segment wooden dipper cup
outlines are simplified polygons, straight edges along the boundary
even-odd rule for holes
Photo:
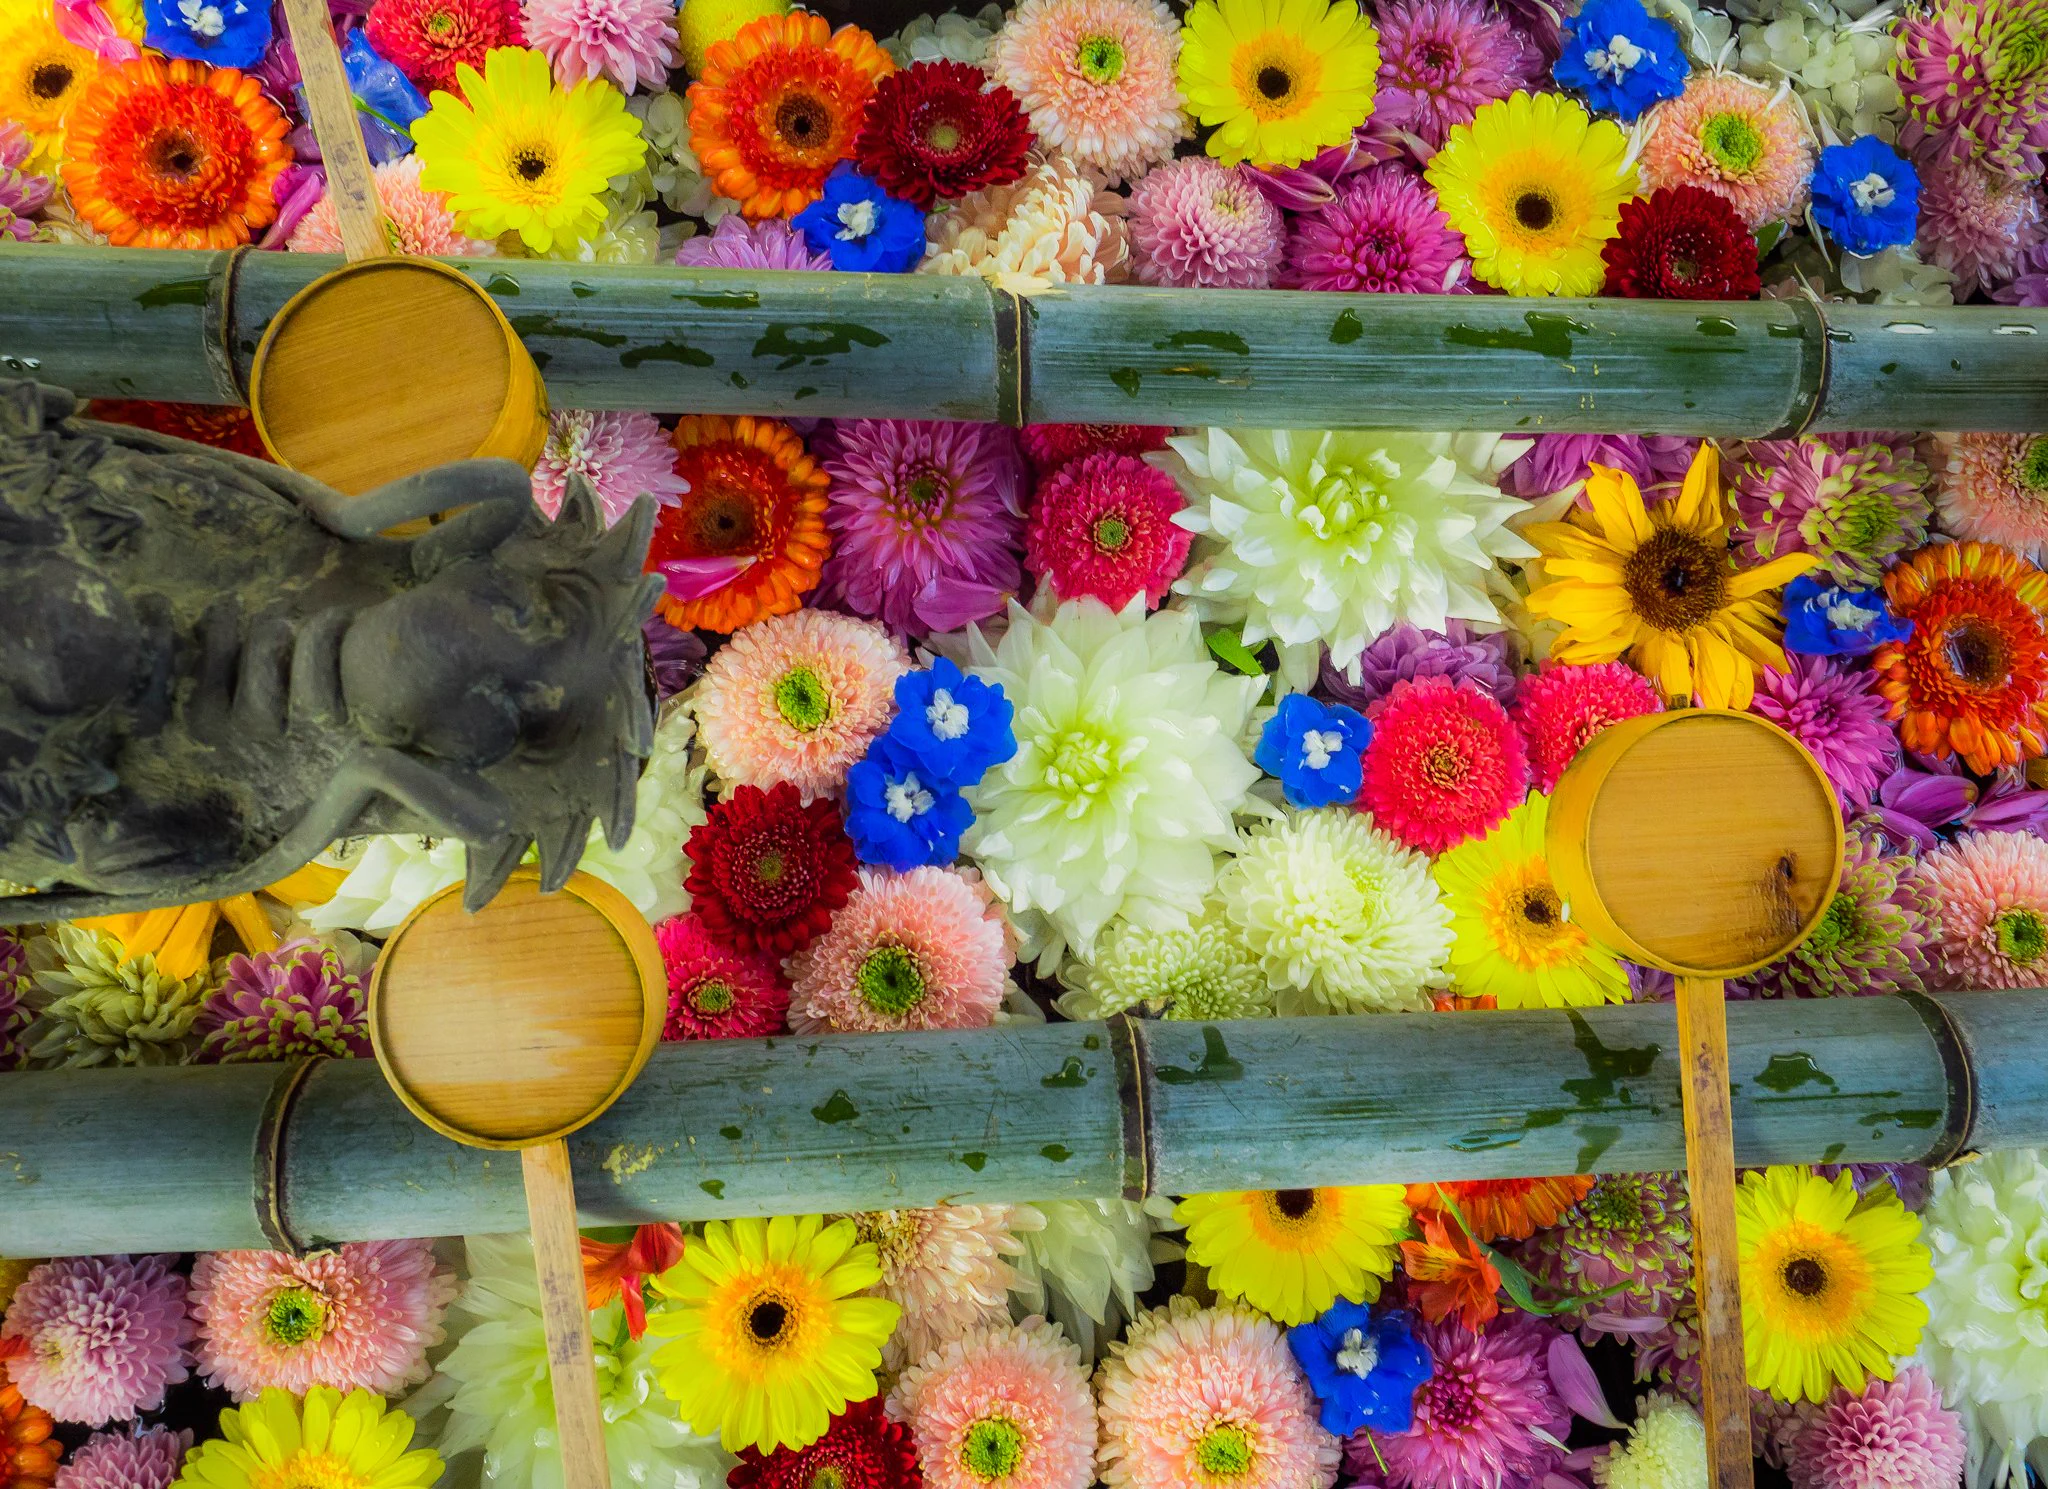
[[[1712,1480],[1717,1489],[1747,1489],[1753,1482],[1749,1398],[1742,1328],[1724,978],[1751,972],[1795,949],[1818,924],[1838,884],[1844,853],[1843,827],[1835,794],[1819,765],[1790,734],[1755,716],[1730,710],[1688,709],[1628,719],[1598,734],[1573,761],[1554,792],[1548,816],[1546,857],[1570,916],[1592,937],[1624,957],[1675,974],[1697,1296],[1703,1337],[1704,1401]]]
[[[520,1151],[539,1282],[564,1474],[568,1489],[610,1489],[566,1136],[598,1117],[632,1084],[657,1041],[666,1007],[666,976],[652,931],[628,899],[605,883],[580,871],[556,894],[542,895],[536,872],[521,869],[483,911],[464,913],[459,883],[426,900],[397,928],[376,964],[368,1002],[375,1057],[397,1096],[429,1127],[465,1145]]]
[[[281,463],[352,496],[444,463],[475,457],[507,457],[531,467],[544,445],[547,427],[545,390],[534,362],[492,297],[465,274],[429,259],[397,256],[388,241],[352,93],[331,28],[326,0],[284,0],[286,16],[349,265],[311,283],[286,303],[261,339],[251,372],[250,398],[257,430],[270,453]]]

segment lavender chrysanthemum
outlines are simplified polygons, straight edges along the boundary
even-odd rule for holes
[[[1578,1321],[1588,1336],[1639,1331],[1624,1326],[1638,1320],[1672,1320],[1691,1297],[1692,1225],[1683,1173],[1600,1174],[1587,1194],[1554,1226],[1537,1232],[1520,1250],[1521,1259],[1551,1291],[1579,1297],[1619,1289],[1582,1306]]]
[[[1334,200],[1318,211],[1297,216],[1287,248],[1287,261],[1277,280],[1280,287],[1345,292],[1447,293],[1469,291],[1471,266],[1463,237],[1451,228],[1427,182],[1398,165],[1388,164],[1357,174],[1338,185]]]
[[[2040,0],[1913,0],[1897,25],[1898,46],[1892,70],[1912,115],[1912,130],[1925,135],[1932,148],[1954,158],[1980,158],[2007,178],[2038,178],[2048,142],[2048,12]]]
[[[15,1291],[0,1332],[26,1341],[26,1351],[9,1361],[6,1369],[26,1400],[59,1420],[99,1427],[161,1407],[168,1387],[188,1379],[194,1324],[188,1313],[186,1280],[171,1268],[170,1256],[114,1256],[61,1258],[36,1267]]]
[[[1503,471],[1499,483],[1502,491],[1528,499],[1541,499],[1587,478],[1593,463],[1620,470],[1636,481],[1647,499],[1676,493],[1675,483],[1682,482],[1699,442],[1683,436],[1553,433],[1536,435],[1529,448]]]
[[[1891,1381],[1870,1380],[1860,1393],[1840,1387],[1806,1419],[1789,1455],[1788,1470],[1794,1489],[1951,1489],[1961,1478],[1968,1453],[1968,1437],[1958,1414],[1943,1405],[1940,1392],[1924,1369],[1912,1365]]]
[[[22,167],[34,152],[33,143],[18,123],[0,119],[0,238],[26,242],[32,239],[37,229],[32,216],[47,204],[54,192],[55,182],[49,177],[25,171]]]
[[[2036,182],[2013,181],[1972,158],[1958,157],[1917,161],[1921,182],[1920,211],[1917,246],[1921,258],[1958,276],[1954,293],[1959,302],[1979,288],[1995,292],[2017,277],[2028,264],[2031,252],[2048,240],[2048,220]]]
[[[286,943],[273,951],[239,955],[230,959],[221,986],[209,996],[193,1030],[204,1037],[197,1059],[199,1063],[237,1063],[271,1061],[310,1055],[340,1058],[370,1058],[373,1053],[367,1027],[366,991],[362,980],[345,968],[337,951],[307,938]]]
[[[1474,635],[1463,621],[1451,620],[1444,635],[1401,621],[1367,645],[1355,664],[1356,680],[1332,664],[1325,652],[1317,691],[1336,701],[1366,712],[1400,682],[1440,676],[1454,683],[1470,683],[1504,706],[1513,700],[1517,677],[1507,634]]]
[[[1812,753],[1834,787],[1844,808],[1853,812],[1867,807],[1884,779],[1899,760],[1899,741],[1887,719],[1889,704],[1876,690],[1876,676],[1867,669],[1848,669],[1825,656],[1790,655],[1786,669],[1767,668],[1758,676],[1751,711],[1786,730]]]
[[[1726,469],[1736,516],[1733,532],[1744,556],[1756,564],[1790,553],[1813,552],[1835,584],[1854,591],[1876,586],[1890,561],[1924,542],[1932,510],[1927,490],[1931,475],[1924,463],[1878,441],[1845,450],[1819,437],[1751,441],[1731,451]]]
[[[599,76],[610,80],[624,93],[661,91],[677,61],[676,9],[670,0],[526,0],[523,6],[528,43],[548,57],[557,80],[566,88]]]
[[[1147,173],[1129,195],[1129,214],[1135,276],[1140,283],[1187,288],[1266,288],[1279,267],[1286,230],[1281,212],[1255,185],[1247,168],[1224,166],[1202,156],[1170,162]]]
[[[676,452],[666,433],[652,414],[634,411],[556,410],[550,414],[547,440],[531,475],[535,502],[550,518],[558,516],[570,476],[578,473],[589,482],[601,506],[607,525],[618,521],[640,495],[652,495],[660,505],[674,506],[690,484],[675,473]]]
[[[830,255],[812,250],[804,236],[779,217],[751,223],[736,213],[721,218],[712,234],[687,238],[676,251],[675,262],[678,266],[747,269],[831,271]]]
[[[1469,124],[1480,106],[1535,86],[1545,65],[1519,29],[1485,0],[1385,0],[1378,8],[1380,53],[1379,86],[1374,112],[1374,126],[1412,134],[1433,149],[1442,147],[1454,125]]]
[[[1842,1172],[1848,1172],[1860,1197],[1882,1186],[1890,1186],[1908,1211],[1919,1213],[1925,1208],[1931,1193],[1933,1171],[1925,1165],[1909,1163],[1874,1163],[1864,1164],[1814,1165],[1814,1172],[1818,1177],[1831,1181]]]
[[[169,1489],[192,1445],[192,1432],[152,1427],[94,1434],[60,1469],[57,1480],[58,1489]]]
[[[692,631],[682,630],[657,615],[649,618],[643,625],[643,635],[647,651],[649,669],[654,681],[659,702],[663,702],[688,688],[703,671],[708,652],[704,641]]]
[[[1763,996],[1877,995],[1925,989],[1933,979],[1931,961],[1938,943],[1937,906],[1931,887],[1911,856],[1885,853],[1883,836],[1859,826],[1847,832],[1844,866],[1838,888],[1815,930],[1790,954],[1744,979]]]
[[[827,520],[834,548],[824,567],[820,598],[912,635],[957,629],[996,613],[1022,580],[1024,468],[1013,434],[1000,425],[900,420],[855,420],[836,425],[833,454],[823,464],[831,482]]]

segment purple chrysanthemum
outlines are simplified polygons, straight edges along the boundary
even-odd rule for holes
[[[192,1444],[192,1433],[156,1426],[95,1434],[59,1470],[56,1489],[170,1489]]]
[[[33,143],[20,124],[0,119],[0,237],[26,242],[34,236],[35,225],[31,217],[46,204],[54,191],[55,182],[48,177],[24,171],[22,167],[33,152]]]
[[[1923,259],[1957,274],[1956,298],[1961,301],[1980,288],[1994,292],[2019,276],[2031,252],[2048,239],[2048,219],[2035,183],[2011,179],[1968,157],[1951,157],[1917,161],[1921,182],[1917,248]]]
[[[834,450],[823,466],[831,481],[827,522],[834,548],[823,569],[820,598],[913,635],[952,630],[995,613],[1022,582],[1024,467],[1012,433],[999,425],[899,420],[842,420],[835,428]]]
[[[1614,1289],[1577,1310],[1578,1322],[1589,1338],[1650,1332],[1675,1317],[1691,1297],[1692,1231],[1685,1177],[1677,1172],[1598,1175],[1589,1191],[1552,1227],[1540,1231],[1519,1249],[1523,1262],[1555,1294],[1585,1298]]]
[[[31,979],[26,948],[10,930],[0,929],[0,1074],[12,1070],[24,1059],[25,1051],[19,1037],[30,1022],[30,1016],[21,998]]]
[[[1287,261],[1277,280],[1280,287],[1347,292],[1445,293],[1469,291],[1471,267],[1462,236],[1451,228],[1428,183],[1398,165],[1389,164],[1350,177],[1338,187],[1335,199],[1321,210],[1297,218],[1287,248]]]
[[[656,614],[643,624],[643,635],[647,651],[649,670],[654,681],[659,703],[683,691],[702,673],[708,653],[705,643],[694,632],[680,629]]]
[[[1923,990],[1930,984],[1939,937],[1938,908],[1932,888],[1912,856],[1887,853],[1884,837],[1859,825],[1848,830],[1843,871],[1837,888],[1816,928],[1793,952],[1742,980],[1760,996],[1864,996]]]
[[[1513,700],[1517,678],[1506,634],[1474,635],[1463,621],[1448,621],[1446,634],[1424,630],[1402,620],[1365,647],[1354,667],[1356,680],[1332,665],[1325,653],[1318,690],[1332,700],[1365,712],[1400,682],[1433,676],[1474,685],[1505,706]]]
[[[194,1324],[188,1313],[186,1283],[166,1256],[118,1256],[61,1258],[35,1267],[14,1294],[0,1332],[26,1341],[27,1350],[8,1362],[7,1369],[25,1399],[60,1420],[98,1427],[159,1408],[169,1387],[187,1379]]]
[[[1675,483],[1683,481],[1699,442],[1682,436],[1557,433],[1536,435],[1527,450],[1504,470],[1498,483],[1504,492],[1527,499],[1544,498],[1588,477],[1592,463],[1620,470],[1635,479],[1647,499],[1675,493]]]
[[[2048,147],[2048,48],[2044,48],[2039,0],[1914,0],[1897,24],[1898,47],[1892,70],[1912,115],[1911,134],[1924,133],[1931,148],[1951,157],[1980,158],[2008,178],[2037,178],[2043,170],[2043,150]]]
[[[1791,655],[1785,671],[1766,667],[1758,678],[1751,711],[1786,730],[1815,756],[1847,810],[1856,811],[1866,807],[1899,760],[1899,740],[1887,720],[1888,702],[1875,690],[1876,676],[1866,669],[1850,670],[1821,655]]]
[[[1893,1381],[1870,1380],[1859,1394],[1840,1387],[1808,1418],[1789,1452],[1787,1466],[1794,1489],[1952,1489],[1963,1473],[1969,1443],[1959,1415],[1943,1406],[1939,1390],[1923,1368],[1909,1365]]]
[[[1859,1196],[1866,1195],[1882,1186],[1890,1186],[1908,1211],[1918,1213],[1925,1208],[1931,1193],[1932,1171],[1924,1165],[1909,1163],[1875,1163],[1871,1164],[1816,1165],[1813,1170],[1818,1177],[1831,1181],[1843,1172],[1849,1173]]]
[[[736,212],[721,219],[712,234],[685,239],[676,252],[675,263],[680,266],[746,269],[830,271],[830,255],[813,251],[804,236],[790,228],[786,221],[777,217],[750,224]]]
[[[570,475],[581,474],[590,484],[600,504],[607,525],[619,521],[640,495],[652,495],[660,505],[674,506],[690,484],[675,473],[676,449],[654,415],[635,411],[594,411],[565,409],[550,413],[548,436],[531,476],[534,500],[549,517],[558,516]]]
[[[1931,476],[1926,465],[1886,443],[1870,443],[1845,450],[1822,438],[1808,437],[1751,441],[1730,450],[1726,468],[1736,518],[1732,529],[1744,556],[1757,564],[1788,553],[1812,552],[1835,584],[1854,591],[1876,586],[1891,559],[1922,545],[1932,513],[1927,489]]]
[[[1223,166],[1202,156],[1170,162],[1147,173],[1130,194],[1128,207],[1135,274],[1140,283],[1187,288],[1266,288],[1280,265],[1286,230],[1281,212],[1254,184],[1245,168]]]
[[[367,1027],[366,996],[363,981],[345,968],[337,951],[307,938],[285,943],[273,951],[236,955],[228,964],[222,985],[209,998],[193,1028],[202,1038],[199,1063],[238,1063],[279,1060],[305,1055],[368,1059],[373,1053]]]
[[[1374,121],[1380,126],[1412,134],[1434,150],[1443,146],[1453,126],[1470,123],[1480,106],[1535,86],[1543,66],[1535,49],[1511,21],[1499,14],[1487,0],[1387,0],[1378,7],[1380,66]]]

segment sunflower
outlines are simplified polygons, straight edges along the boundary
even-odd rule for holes
[[[1173,1217],[1187,1227],[1188,1259],[1209,1269],[1211,1284],[1219,1294],[1241,1298],[1285,1325],[1302,1324],[1318,1316],[1340,1297],[1356,1302],[1378,1299],[1381,1279],[1392,1274],[1399,1240],[1408,1233],[1409,1212],[1401,1185],[1189,1195],[1178,1204]]]
[[[1628,976],[1611,951],[1592,942],[1582,927],[1568,919],[1544,857],[1548,796],[1533,794],[1485,837],[1465,840],[1437,858],[1431,866],[1453,918],[1454,941],[1447,965],[1462,993],[1493,997],[1500,1008],[1569,1007],[1628,1001]]]
[[[702,1240],[686,1248],[682,1262],[653,1280],[655,1289],[675,1304],[650,1317],[650,1332],[672,1339],[654,1357],[664,1389],[696,1432],[718,1431],[726,1449],[804,1448],[827,1433],[833,1413],[876,1393],[881,1350],[903,1311],[895,1301],[854,1295],[881,1282],[882,1271],[875,1245],[859,1241],[855,1223],[813,1216],[707,1222]]]
[[[1836,1385],[1861,1393],[1868,1376],[1891,1380],[1896,1358],[1913,1355],[1930,1311],[1916,1295],[1934,1281],[1930,1253],[1918,1240],[1921,1224],[1891,1185],[1876,1185],[1861,1200],[1847,1169],[1828,1181],[1804,1167],[1776,1167],[1746,1175],[1737,1196],[1738,1253],[1748,1379],[1751,1385],[1785,1401],[1823,1402]]]
[[[286,139],[290,126],[253,76],[187,59],[166,61],[146,55],[99,71],[70,110],[66,124],[64,183],[79,217],[118,246],[169,248],[230,248],[246,242],[276,217],[273,184],[294,158]]]
[[[1578,514],[1585,526],[1564,522],[1537,524],[1525,534],[1542,551],[1549,582],[1530,593],[1528,607],[1533,618],[1560,621],[1566,628],[1551,646],[1554,659],[1575,664],[1613,661],[1624,654],[1675,703],[1692,697],[1704,706],[1748,708],[1758,666],[1787,667],[1773,592],[1817,563],[1809,553],[1785,554],[1755,568],[1738,569],[1730,558],[1716,447],[1703,440],[1677,498],[1647,509],[1635,479],[1623,472],[1595,464],[1584,488],[1591,514]]]
[[[427,1489],[438,1482],[445,1466],[439,1454],[429,1449],[407,1450],[416,1429],[412,1416],[388,1407],[375,1393],[359,1389],[345,1395],[332,1387],[314,1386],[300,1399],[281,1389],[265,1389],[254,1403],[221,1412],[222,1438],[201,1443],[185,1461],[178,1489],[277,1489],[281,1486],[317,1486],[321,1489]]]
[[[11,120],[23,126],[37,149],[23,164],[25,169],[41,174],[60,162],[65,115],[102,67],[93,52],[74,45],[57,30],[48,6],[29,6],[0,23],[0,120]]]
[[[1581,103],[1564,95],[1517,93],[1479,108],[1470,124],[1452,127],[1446,144],[1431,160],[1425,172],[1452,227],[1463,235],[1478,279],[1513,296],[1588,296],[1599,292],[1605,276],[1602,248],[1618,231],[1620,206],[1636,192],[1637,178],[1625,133],[1611,120],[1594,121]]]
[[[822,197],[823,182],[836,163],[851,156],[877,82],[896,68],[868,32],[849,25],[834,32],[821,16],[795,11],[752,20],[730,39],[711,45],[702,77],[688,88],[691,142],[705,174],[719,194],[740,201],[747,218],[789,217]]]
[[[1377,30],[1351,0],[1198,0],[1185,19],[1177,77],[1191,111],[1203,124],[1217,126],[1206,144],[1209,153],[1230,165],[1248,161],[1255,166],[1296,166],[1330,146],[1345,143],[1373,111],[1380,57]]]
[[[755,620],[798,610],[802,595],[816,587],[831,542],[825,524],[829,481],[787,425],[754,417],[688,416],[680,420],[672,437],[678,452],[675,472],[690,484],[677,505],[660,509],[648,560],[649,571],[664,574],[670,588],[657,601],[660,614],[679,629],[700,628],[728,634]]]

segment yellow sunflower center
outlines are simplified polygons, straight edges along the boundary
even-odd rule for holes
[[[555,142],[543,136],[504,139],[501,143],[499,194],[507,201],[531,208],[545,209],[557,205],[566,194],[559,148]]]
[[[786,1384],[812,1368],[830,1327],[829,1299],[817,1278],[788,1262],[762,1261],[736,1269],[707,1299],[707,1325],[702,1339],[712,1360],[739,1383],[755,1386]]]
[[[1522,972],[1567,964],[1581,953],[1586,939],[1583,930],[1565,918],[1560,897],[1550,881],[1545,860],[1533,858],[1502,870],[1488,887],[1482,904],[1487,932],[1497,954]]]
[[[1630,556],[1624,568],[1623,583],[1637,614],[1645,624],[1667,631],[1682,632],[1704,623],[1723,608],[1726,602],[1728,561],[1724,546],[1698,534],[1674,528],[1660,528]]]
[[[1504,249],[1530,254],[1551,254],[1573,247],[1586,228],[1594,209],[1587,173],[1574,158],[1531,149],[1501,161],[1480,186],[1482,216]]]
[[[1264,1192],[1252,1198],[1251,1222],[1254,1233],[1269,1246],[1291,1252],[1316,1252],[1332,1244],[1341,1227],[1341,1209],[1330,1190],[1295,1189]]]
[[[1322,62],[1298,34],[1276,30],[1267,32],[1239,46],[1232,57],[1232,84],[1248,109],[1263,123],[1288,118],[1311,106],[1318,95],[1323,69]]]
[[[1856,1336],[1875,1287],[1870,1267],[1860,1249],[1843,1235],[1803,1220],[1790,1220],[1765,1236],[1752,1259],[1753,1276],[1761,1283],[1764,1318],[1795,1345],[1814,1347]]]
[[[259,1465],[250,1472],[247,1481],[251,1489],[370,1489],[372,1481],[330,1453],[301,1450],[278,1463]]]

